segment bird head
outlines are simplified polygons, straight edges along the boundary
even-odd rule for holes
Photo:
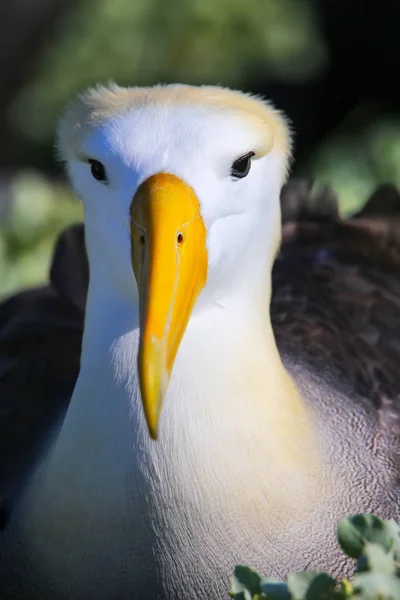
[[[235,303],[248,303],[256,289],[262,289],[260,264],[270,270],[280,239],[280,214],[279,193],[286,176],[290,153],[290,138],[287,124],[283,116],[264,100],[239,92],[217,87],[170,85],[147,88],[123,88],[112,85],[91,89],[80,95],[67,109],[58,129],[58,148],[76,192],[83,200],[86,236],[91,278],[101,277],[128,301],[136,302],[139,294],[140,332],[138,367],[143,406],[151,437],[156,438],[159,415],[180,343],[191,318],[217,304],[222,307]]]

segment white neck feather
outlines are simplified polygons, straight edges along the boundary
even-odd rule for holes
[[[216,305],[212,310],[199,312],[191,319],[177,356],[161,419],[159,441],[151,442],[142,411],[136,375],[138,308],[122,301],[104,288],[99,288],[92,282],[88,298],[81,372],[60,436],[50,457],[32,488],[24,514],[25,537],[32,543],[31,556],[51,555],[52,572],[46,567],[48,576],[57,579],[60,568],[81,571],[80,587],[92,565],[91,556],[105,551],[113,558],[114,573],[126,573],[133,548],[138,569],[145,569],[155,551],[160,553],[160,562],[172,574],[175,564],[196,564],[200,544],[218,561],[220,547],[232,549],[232,566],[242,556],[248,556],[248,541],[242,531],[260,531],[259,539],[252,541],[255,560],[262,555],[267,534],[273,538],[288,527],[292,533],[306,521],[321,498],[319,457],[310,417],[294,385],[282,365],[269,322]],[[138,575],[133,573],[128,585],[138,584]],[[181,552],[182,558],[168,563]],[[41,535],[47,526],[52,533]],[[60,529],[54,529],[54,523],[61,523]]]
[[[276,494],[280,507],[285,499],[285,491],[291,486],[279,485],[291,477],[294,490],[297,481],[309,489],[308,474],[314,476],[318,461],[310,416],[295,386],[283,366],[277,350],[269,319],[244,314],[239,307],[216,306],[211,310],[198,312],[191,320],[178,353],[161,418],[158,442],[150,441],[142,412],[136,372],[138,337],[138,308],[130,306],[108,292],[93,285],[89,293],[83,350],[81,373],[58,445],[69,447],[73,435],[76,459],[84,477],[86,469],[93,473],[101,469],[104,482],[115,477],[115,462],[125,461],[127,469],[140,447],[148,469],[164,470],[166,485],[179,486],[193,484],[193,473],[199,474],[199,485],[206,486],[207,476],[218,478],[226,486],[236,486],[239,479],[247,485],[256,474],[265,474],[265,481],[258,484]],[[299,512],[299,500],[295,495],[295,509]]]

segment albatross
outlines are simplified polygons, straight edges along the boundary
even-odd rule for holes
[[[399,516],[398,459],[399,444],[397,396],[389,394],[383,382],[374,394],[357,390],[348,379],[338,380],[334,353],[324,346],[309,360],[314,341],[302,335],[302,346],[296,345],[296,323],[291,344],[281,338],[279,352],[276,341],[287,317],[284,311],[274,333],[270,313],[272,269],[281,241],[280,190],[287,176],[291,149],[290,131],[284,116],[263,99],[225,88],[172,85],[128,89],[113,85],[87,90],[68,107],[58,130],[58,147],[74,189],[84,202],[86,245],[90,270],[79,376],[65,417],[48,451],[26,479],[0,540],[0,590],[2,599],[51,600],[64,598],[217,599],[225,597],[235,563],[248,564],[271,576],[283,577],[292,570],[325,569],[336,575],[351,572],[352,565],[342,558],[334,537],[337,520],[350,512],[373,511],[385,518]],[[294,257],[293,288],[281,288],[281,302],[294,302],[300,331],[310,307],[296,291],[307,278],[308,253]],[[366,323],[345,295],[357,279],[350,271],[334,297],[346,317]],[[328,324],[317,319],[312,337],[335,342]],[[364,300],[374,288],[362,280]],[[382,306],[391,306],[389,293],[381,298]],[[370,358],[361,343],[360,361]],[[332,284],[332,271],[322,274]],[[326,251],[317,258],[324,263]]]

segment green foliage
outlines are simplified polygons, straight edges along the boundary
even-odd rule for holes
[[[364,515],[356,515],[343,520],[338,524],[338,539],[341,546],[348,556],[359,559],[365,551],[367,543],[373,543],[374,547],[378,547],[383,548],[385,552],[392,552],[396,561],[400,561],[400,530],[398,525],[392,520],[388,521],[384,521],[375,515],[370,514]]]
[[[324,45],[311,3],[307,0],[210,0],[114,0],[87,0],[79,3],[66,19],[60,36],[50,45],[37,78],[23,92],[15,105],[11,121],[32,138],[43,141],[52,137],[58,116],[65,103],[82,87],[112,80],[124,85],[150,85],[163,81],[203,84],[218,83],[240,88],[248,78],[264,78],[276,73],[291,79],[309,76],[324,65],[326,55]]]
[[[359,209],[361,203],[367,199],[379,183],[386,182],[391,182],[400,187],[400,122],[398,118],[381,118],[370,125],[363,131],[346,135],[338,135],[329,138],[312,159],[309,164],[305,166],[304,173],[307,177],[312,176],[321,184],[328,183],[333,185],[341,200],[343,215],[349,215]]]
[[[352,515],[338,523],[338,542],[347,556],[357,560],[355,577],[351,583],[347,578],[339,582],[326,573],[306,571],[288,575],[286,582],[275,579],[261,577],[258,573],[245,566],[237,566],[233,575],[230,596],[236,600],[389,600],[400,600],[400,528],[393,520],[385,521],[374,515]]]
[[[35,285],[43,282],[47,279],[50,260],[56,236],[67,225],[73,222],[82,220],[82,211],[78,202],[64,186],[51,183],[36,173],[21,173],[12,183],[12,201],[9,213],[0,223],[0,296],[5,295],[25,286]]]

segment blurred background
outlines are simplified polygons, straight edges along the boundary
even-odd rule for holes
[[[66,224],[82,219],[81,207],[70,191],[61,169],[53,155],[54,133],[59,115],[66,103],[81,89],[92,84],[113,80],[122,85],[150,85],[160,82],[175,82],[220,84],[265,95],[290,116],[295,134],[294,174],[331,184],[339,195],[343,214],[350,214],[362,205],[378,183],[391,182],[400,187],[400,52],[398,46],[399,1],[393,0],[161,0],[0,0],[0,296],[45,280],[55,236]]]

